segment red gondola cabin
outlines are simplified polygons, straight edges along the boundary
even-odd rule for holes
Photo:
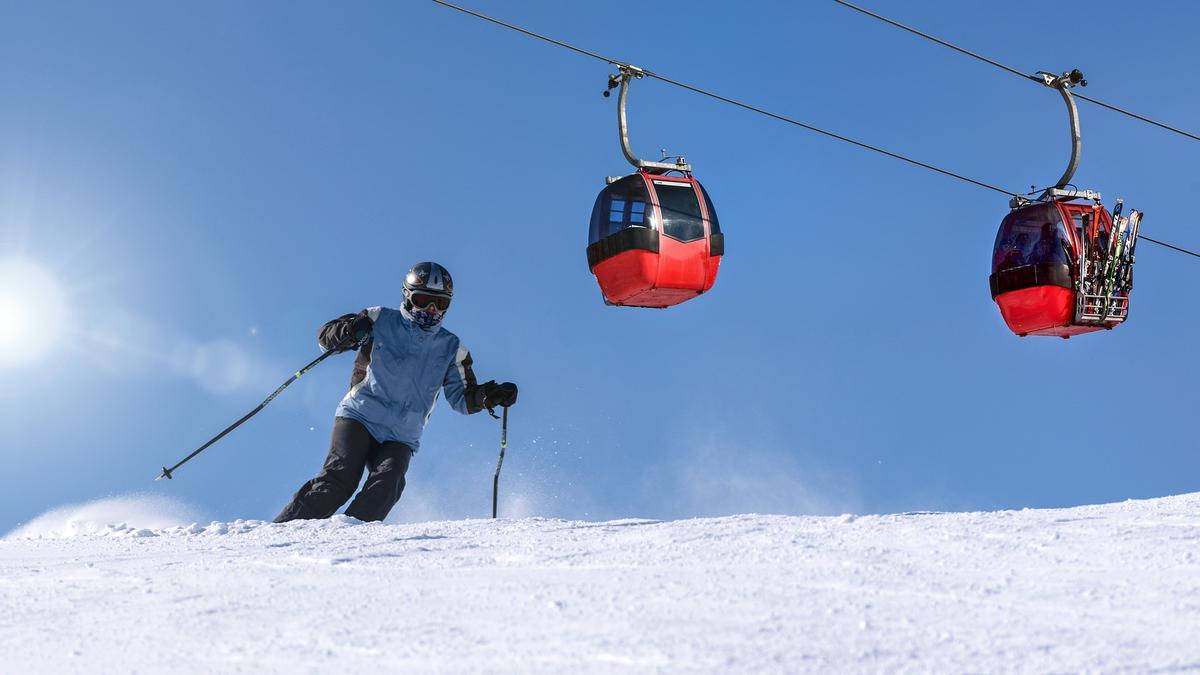
[[[1067,337],[1113,327],[1127,319],[1131,284],[1132,253],[1123,251],[1113,241],[1113,217],[1100,203],[1053,201],[1014,208],[1002,221],[995,242],[990,280],[991,294],[1009,328],[1018,336],[1035,335]],[[1140,219],[1140,213],[1133,211],[1130,219],[1121,219],[1122,228],[1116,237],[1123,240],[1127,221]]]
[[[689,175],[664,175],[642,170],[611,182],[598,196],[591,217],[587,254],[589,267],[598,280],[606,303],[613,305],[663,308],[680,303],[704,293],[713,286],[724,250],[724,241],[711,200],[701,184]]]

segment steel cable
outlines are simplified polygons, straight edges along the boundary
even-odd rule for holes
[[[832,0],[838,4],[959,52],[963,54],[1025,79],[1044,85],[1044,81],[1039,77],[1031,75],[936,37],[844,0]],[[1194,140],[1200,140],[1200,136],[1177,128],[1111,104],[1106,103],[1073,91],[1075,97],[1175,133]]]
[[[718,94],[697,87],[639,67],[638,72],[645,76],[790,124],[900,160],[968,183],[1014,197],[1022,197],[1021,193],[1008,190],[860,141]],[[443,0],[430,0],[437,4],[596,59],[615,66],[629,66],[630,64],[595,53],[561,41],[459,6]],[[1027,78],[1031,77],[978,55],[899,24],[839,0],[834,1],[876,17],[927,38],[932,39],[964,53]],[[1198,253],[1153,239],[1144,235],[1138,235],[1148,241],[1200,258]]]

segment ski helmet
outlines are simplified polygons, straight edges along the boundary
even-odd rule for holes
[[[405,308],[412,316],[414,321],[423,327],[429,328],[439,324],[453,296],[453,281],[451,275],[443,266],[434,262],[421,262],[414,265],[406,275],[403,286],[403,293],[405,301]],[[435,306],[441,311],[434,313],[427,311],[428,303],[413,303],[414,293],[438,299]]]

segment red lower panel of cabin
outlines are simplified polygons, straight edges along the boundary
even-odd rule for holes
[[[1003,293],[996,297],[996,302],[1007,325],[1016,335],[1056,336],[1066,338],[1076,335],[1101,330],[1100,326],[1073,325],[1075,310],[1075,292],[1071,289],[1050,285],[1041,285]]]
[[[641,250],[626,251],[598,263],[592,270],[596,277],[607,302],[614,305],[662,308],[678,304],[704,293],[714,285],[721,257],[708,257],[706,244],[703,240],[686,244],[666,240],[658,253]]]

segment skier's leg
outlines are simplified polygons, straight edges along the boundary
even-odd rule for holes
[[[380,444],[372,451],[368,460],[369,474],[362,488],[346,511],[346,515],[365,521],[379,521],[384,519],[390,510],[400,498],[406,484],[405,477],[413,451],[407,444],[392,441]]]
[[[351,496],[361,477],[365,464],[373,446],[377,444],[362,424],[349,418],[337,417],[334,423],[328,456],[322,469],[317,476],[304,484],[297,492],[290,503],[279,513],[274,522],[284,522],[297,519],[329,518]]]

